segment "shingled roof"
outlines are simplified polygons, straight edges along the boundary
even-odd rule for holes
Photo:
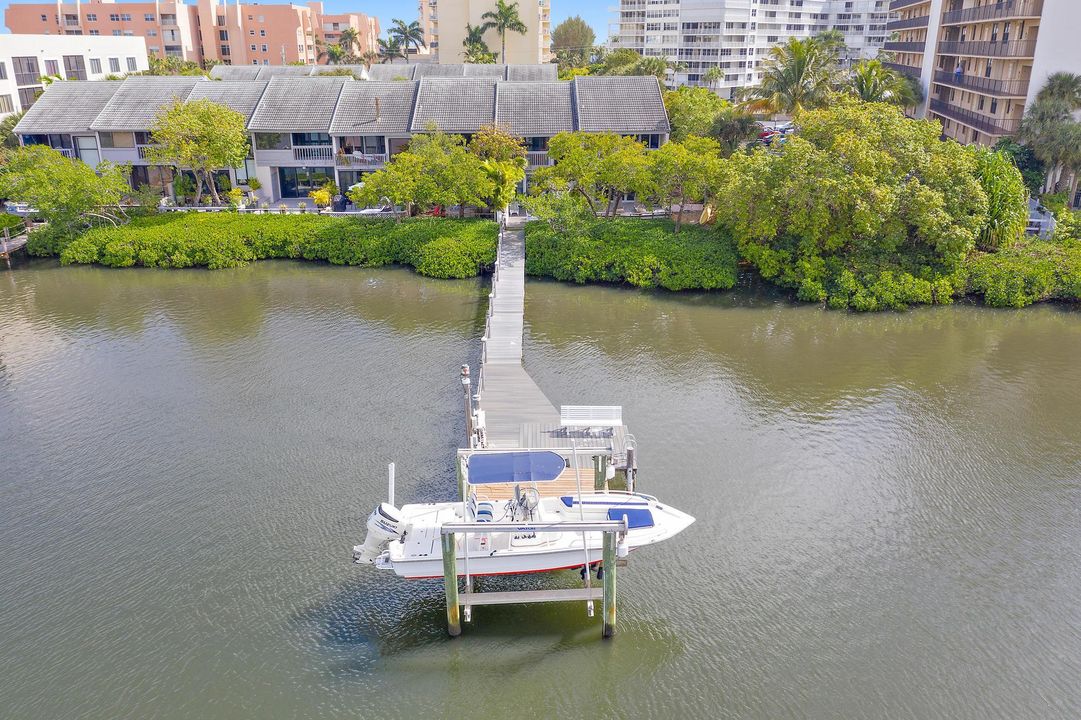
[[[58,82],[50,84],[13,129],[16,134],[65,133],[88,132],[94,120],[123,84],[117,81],[96,82]]]
[[[574,79],[578,129],[588,132],[647,133],[666,133],[671,131],[660,90],[659,81],[653,76],[581,76]]]
[[[408,135],[417,86],[416,82],[368,82],[346,83],[343,87],[330,127],[330,133],[334,135]]]
[[[520,81],[558,81],[557,65],[553,64],[542,64],[538,65],[506,65],[506,80],[515,82]]]
[[[186,100],[195,84],[212,82],[203,77],[171,77],[135,76],[126,78],[90,126],[93,130],[142,131],[153,125],[160,110],[169,105],[175,100]]]
[[[424,132],[432,121],[443,131],[457,133],[472,133],[481,126],[495,121],[495,80],[472,78],[425,78],[420,81],[411,128],[412,132]]]
[[[237,81],[244,80],[252,81],[257,79],[261,68],[253,65],[230,65],[218,64],[211,68],[209,75],[212,79]]]
[[[260,99],[268,83],[264,82],[229,80],[222,80],[213,82],[199,83],[194,86],[187,100],[205,99],[224,105],[238,112],[244,116],[246,122],[250,120]]]
[[[269,82],[249,122],[249,129],[256,131],[328,132],[343,85],[355,82],[349,77],[274,77]]]
[[[569,82],[501,82],[496,85],[496,122],[509,128],[514,133],[523,136],[548,136],[575,129],[572,87]]]
[[[390,81],[396,78],[402,77],[408,80],[412,80],[414,72],[418,65],[378,64],[380,65],[374,65],[368,69],[367,73],[369,80],[376,81]]]

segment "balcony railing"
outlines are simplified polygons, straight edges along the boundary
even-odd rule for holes
[[[976,41],[941,41],[938,46],[939,54],[990,57],[1032,57],[1035,52],[1036,41],[1006,42]]]
[[[894,41],[888,41],[884,43],[884,49],[887,51],[910,52],[925,52],[926,42],[922,41],[906,41],[902,42]]]
[[[894,71],[913,78],[918,79],[921,77],[922,69],[918,67],[891,62],[883,62],[882,65]]]
[[[969,8],[943,13],[942,20],[942,25],[955,25],[990,20],[997,20],[1027,17],[1040,17],[1043,9],[1043,0],[1005,0],[995,4]]]
[[[144,160],[147,159],[147,153],[155,146],[149,145],[137,145],[136,147],[137,153],[139,158]]]
[[[546,167],[554,164],[549,156],[547,151],[528,151],[527,156],[528,168]]]
[[[63,156],[70,159],[75,159],[76,155],[74,149],[70,148],[59,148],[52,148]]]
[[[904,19],[892,20],[887,21],[886,26],[886,31],[895,31],[913,28],[918,28],[927,27],[929,23],[929,15],[924,15]]]
[[[336,166],[339,168],[375,168],[382,167],[387,161],[387,155],[384,153],[357,153],[340,153],[335,156]]]
[[[314,145],[310,146],[298,146],[292,148],[293,155],[293,159],[299,161],[307,161],[311,160],[328,161],[333,158],[333,151],[331,145]]]
[[[960,75],[945,71],[936,71],[933,80],[937,83],[972,91],[983,94],[1000,97],[1026,97],[1028,89],[1028,81],[1007,81],[969,75]]]
[[[889,10],[898,10],[909,6],[926,3],[928,3],[932,0],[891,0],[889,6]]]
[[[1007,119],[994,118],[982,113],[951,105],[944,101],[935,99],[930,102],[929,109],[942,116],[961,123],[980,131],[992,135],[1001,136],[1013,134],[1018,130],[1021,121],[1019,118]]]

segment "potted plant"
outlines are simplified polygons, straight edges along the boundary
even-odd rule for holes
[[[259,205],[262,212],[262,213],[266,213],[269,208],[269,202],[265,201],[262,201]]]
[[[260,181],[256,178],[252,177],[254,178],[249,178],[248,183],[247,183],[251,193],[252,200],[256,200],[258,191],[260,190],[262,186]]]
[[[278,206],[278,207],[280,214],[286,214],[287,210],[288,209],[286,204],[281,202]]]
[[[298,202],[297,206],[301,214],[303,214],[306,212],[307,204],[306,202],[302,200],[302,201]]]

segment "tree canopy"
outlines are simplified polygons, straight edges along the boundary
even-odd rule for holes
[[[586,21],[579,16],[575,15],[564,20],[552,32],[552,48],[562,63],[574,66],[584,65],[590,57],[595,40],[595,33]]]

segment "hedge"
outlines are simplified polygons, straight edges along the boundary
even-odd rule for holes
[[[968,265],[968,292],[983,296],[985,304],[996,307],[1023,307],[1036,302],[1048,300],[1081,300],[1081,241],[1069,240],[1061,243],[1037,240],[1025,240],[994,253],[977,253],[970,258]]]
[[[526,226],[526,273],[579,283],[593,282],[624,283],[643,288],[658,287],[674,291],[692,289],[730,289],[736,284],[738,273],[738,252],[732,239],[720,229],[703,226],[684,226],[678,234],[670,221],[617,218],[587,222],[570,231],[558,232],[545,222],[535,221]]]
[[[497,240],[497,225],[484,220],[412,219],[395,222],[391,220],[332,217],[317,215],[267,215],[222,213],[171,213],[135,219],[122,227],[96,227],[75,238],[61,240],[44,234],[35,244],[37,254],[59,254],[62,263],[100,264],[113,267],[137,266],[170,268],[203,267],[214,269],[240,266],[254,260],[273,258],[297,258],[368,267],[396,264],[413,266],[420,274],[443,278],[473,277],[494,264]]]

